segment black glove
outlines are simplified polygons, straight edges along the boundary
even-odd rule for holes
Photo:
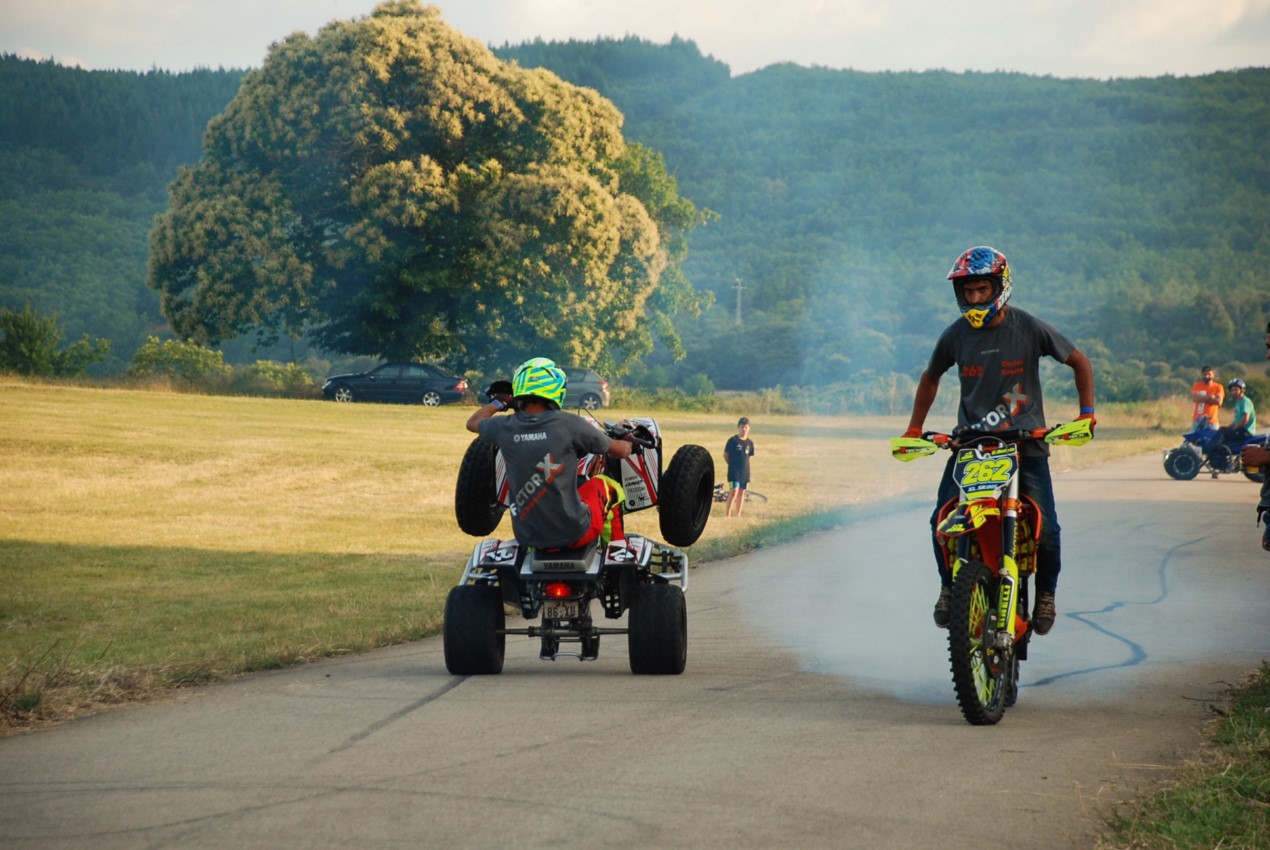
[[[510,408],[512,405],[513,398],[511,395],[504,393],[491,394],[491,401],[501,405],[500,409],[503,410]]]

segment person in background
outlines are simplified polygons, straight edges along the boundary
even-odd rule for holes
[[[1258,468],[1263,477],[1257,509],[1257,524],[1263,528],[1261,544],[1264,551],[1270,552],[1270,451],[1264,441],[1261,445],[1249,445],[1244,447],[1241,454],[1241,459],[1245,468]],[[1266,359],[1270,361],[1270,322],[1266,329]]]
[[[724,451],[727,463],[727,476],[730,488],[726,505],[725,516],[732,516],[734,508],[736,517],[741,517],[747,487],[750,479],[750,459],[755,453],[754,442],[748,437],[750,430],[750,423],[747,417],[741,417],[737,424],[737,433],[729,438],[725,444]]]
[[[1224,399],[1224,391],[1221,384],[1215,380],[1213,367],[1206,365],[1201,368],[1201,378],[1191,387],[1191,397],[1194,404],[1192,415],[1194,429],[1219,427],[1218,414]]]
[[[960,379],[959,428],[982,431],[1044,428],[1045,422],[1039,364],[1045,355],[1072,368],[1079,404],[1079,419],[1088,419],[1094,427],[1095,381],[1091,361],[1070,341],[1049,324],[1016,307],[1006,306],[1012,292],[1011,272],[1005,256],[993,248],[979,245],[962,253],[948,273],[962,315],[942,333],[918,382],[906,437],[920,437],[925,419],[937,395],[941,376],[955,365]],[[1036,503],[1042,526],[1037,550],[1036,597],[1031,620],[1037,634],[1048,634],[1056,619],[1055,591],[1061,566],[1060,533],[1049,467],[1049,446],[1030,442],[1020,447],[1020,489]],[[947,629],[950,620],[951,576],[936,529],[941,507],[959,493],[953,477],[956,455],[952,452],[938,489],[935,509],[931,516],[932,537],[941,586],[933,615],[936,626]]]

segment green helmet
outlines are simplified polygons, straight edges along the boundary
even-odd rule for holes
[[[533,396],[552,402],[559,406],[563,405],[566,394],[567,380],[563,371],[549,358],[539,357],[528,360],[515,370],[512,382],[514,397]]]

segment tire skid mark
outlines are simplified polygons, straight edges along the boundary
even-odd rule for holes
[[[419,709],[439,699],[465,681],[468,677],[455,677],[430,694],[392,713],[351,736],[342,744],[329,750],[326,755],[334,755],[347,750],[384,728]]]
[[[1142,602],[1137,601],[1117,600],[1098,610],[1071,612],[1065,615],[1082,623],[1097,632],[1125,645],[1129,652],[1128,658],[1120,662],[1064,672],[1022,685],[1022,687],[1042,687],[1064,679],[1103,671],[1138,666],[1150,656],[1140,644],[1093,621],[1090,617],[1113,612],[1121,608],[1132,606],[1152,606],[1160,604],[1168,597],[1170,591],[1168,573],[1170,562],[1179,551],[1210,539],[1211,535],[1202,537],[1180,543],[1170,548],[1162,559],[1157,569],[1157,576],[1160,588],[1159,593],[1154,599]]]

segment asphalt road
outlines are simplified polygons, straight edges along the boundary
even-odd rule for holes
[[[936,586],[925,529],[927,509],[911,510],[693,570],[689,593],[689,662],[682,677],[635,677],[628,671],[624,638],[606,637],[598,662],[539,661],[531,640],[511,637],[503,676],[459,678],[446,674],[439,638],[194,690],[171,703],[114,710],[42,732],[0,740],[0,848],[494,848],[845,847],[877,848],[1088,847],[1111,804],[1158,780],[1200,741],[1207,703],[1270,655],[1270,559],[1259,549],[1252,519],[1257,487],[1241,477],[1174,482],[1164,476],[1157,454],[1059,476],[1057,484],[1066,563],[1059,594],[1060,619],[1051,634],[1034,642],[1019,702],[996,727],[970,727],[955,707],[941,633],[928,620]],[[939,463],[896,465],[897,474],[937,477]]]

